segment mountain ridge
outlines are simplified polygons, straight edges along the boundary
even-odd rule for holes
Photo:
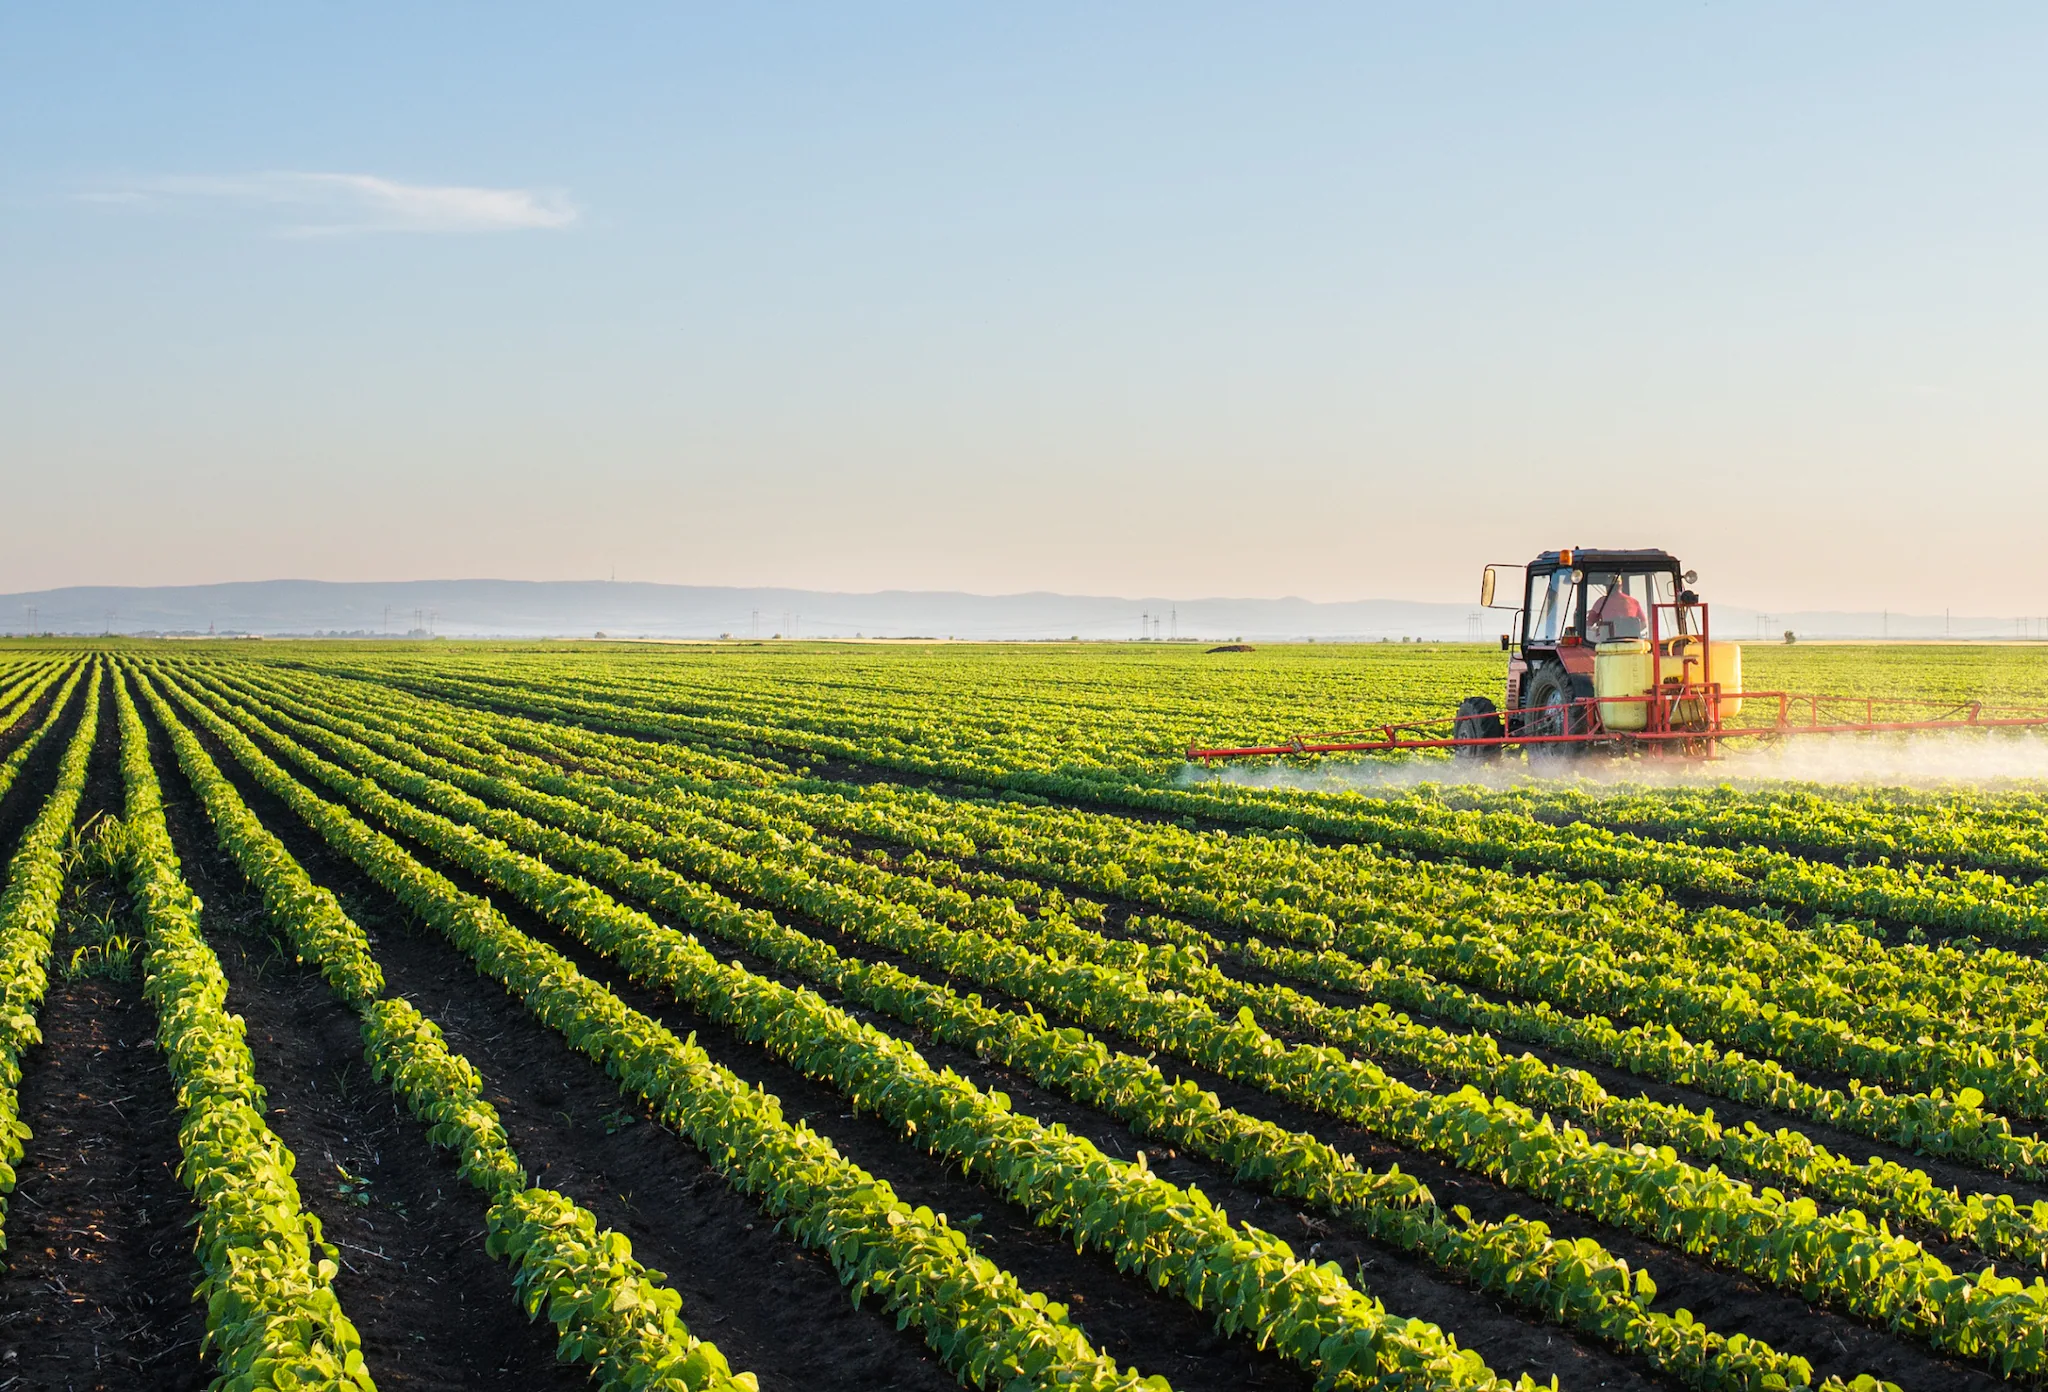
[[[1181,638],[1263,641],[1490,638],[1507,627],[1508,614],[1467,604],[1401,600],[1315,601],[1299,598],[1077,596],[1042,590],[996,595],[934,590],[826,591],[787,587],[698,586],[629,581],[534,581],[487,579],[343,582],[284,579],[181,586],[73,586],[0,595],[0,632],[34,631],[67,634],[351,634],[404,636],[416,630],[451,637],[664,637],[914,637],[998,640]],[[1814,611],[1768,615],[1736,606],[1716,606],[1717,629],[1739,639],[1776,638],[1787,627],[1805,637],[2019,637],[2014,619]]]

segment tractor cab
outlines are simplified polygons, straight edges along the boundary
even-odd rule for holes
[[[1597,678],[1598,656],[1648,650],[1651,637],[1667,640],[1696,631],[1697,596],[1687,587],[1697,579],[1670,554],[1660,549],[1620,550],[1570,548],[1542,553],[1525,566],[1488,566],[1482,577],[1481,605],[1513,611],[1511,631],[1502,635],[1502,648],[1510,653],[1502,708],[1483,697],[1470,699],[1459,710],[1460,732],[1466,736],[1581,736],[1593,733],[1601,711]],[[1520,595],[1511,589],[1519,571]],[[1611,717],[1634,712],[1610,711]]]

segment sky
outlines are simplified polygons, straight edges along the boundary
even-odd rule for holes
[[[0,15],[0,590],[259,579],[604,578],[707,584],[1470,601],[1481,567],[1563,545],[1669,547],[1700,572],[1705,597],[1762,608],[2048,613],[2048,7],[1953,4],[383,6],[379,4],[14,5]]]

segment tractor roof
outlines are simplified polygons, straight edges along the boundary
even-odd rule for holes
[[[1571,547],[1572,565],[1580,570],[1608,570],[1628,572],[1678,570],[1679,564],[1676,558],[1666,551],[1657,548],[1621,550]],[[1532,570],[1556,569],[1561,563],[1561,552],[1554,550],[1541,553],[1529,565]]]

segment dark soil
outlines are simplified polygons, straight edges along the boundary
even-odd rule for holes
[[[1403,1316],[1426,1319],[1456,1333],[1461,1345],[1477,1350],[1495,1371],[1511,1378],[1526,1373],[1543,1382],[1556,1375],[1566,1386],[1624,1388],[1663,1385],[1653,1372],[1593,1341],[1528,1318],[1499,1297],[1467,1287],[1421,1258],[1363,1237],[1339,1219],[1240,1182],[1227,1166],[1176,1152],[1159,1139],[1142,1135],[1109,1115],[1041,1087],[1025,1075],[997,1065],[887,1017],[835,997],[835,1003],[865,1023],[916,1046],[935,1068],[949,1068],[986,1090],[1006,1093],[1018,1111],[1088,1139],[1106,1154],[1129,1159],[1142,1149],[1153,1172],[1175,1183],[1200,1188],[1217,1206],[1288,1241],[1298,1255],[1316,1261],[1337,1261],[1360,1288]],[[904,956],[868,945],[784,911],[781,920],[831,942],[844,956],[888,963],[914,975],[933,976]],[[811,985],[752,954],[720,942],[718,956],[741,959],[750,970],[792,986]],[[972,982],[950,982],[962,992],[978,991],[989,1004],[1015,1008],[1016,1001]],[[589,959],[580,964],[619,987],[617,968]],[[1175,1076],[1168,1060],[1158,1060],[1169,1080]],[[659,918],[663,915],[646,904],[635,904]]]
[[[1809,1358],[1820,1373],[1851,1377],[1864,1370],[1915,1387],[1990,1387],[1994,1379],[1846,1316],[1816,1311],[1803,1300],[1759,1285],[1738,1273],[1719,1270],[1636,1236],[1546,1204],[1432,1157],[1387,1145],[1353,1127],[1169,1059],[1158,1060],[1169,1077],[1188,1077],[1217,1092],[1228,1105],[1316,1135],[1374,1165],[1396,1164],[1420,1178],[1447,1204],[1464,1204],[1481,1217],[1499,1219],[1513,1214],[1546,1222],[1562,1236],[1592,1236],[1611,1252],[1653,1272],[1663,1282],[1657,1309],[1684,1308],[1723,1332],[1742,1331]],[[1593,1349],[1573,1349],[1570,1336],[1495,1310],[1496,1320],[1474,1324],[1470,1311],[1453,1308],[1461,1296],[1467,1304],[1487,1298],[1444,1288],[1405,1257],[1329,1230],[1331,1225],[1271,1198],[1245,1192],[1212,1168],[1182,1158],[1177,1165],[1216,1199],[1240,1213],[1279,1208],[1288,1217],[1267,1226],[1289,1236],[1285,1223],[1301,1223],[1303,1238],[1316,1238],[1313,1254],[1322,1259],[1369,1263],[1365,1279],[1403,1313],[1434,1319],[1460,1332],[1498,1371],[1582,1372],[1608,1355]],[[1115,1154],[1118,1147],[1143,1144],[1113,1121],[1049,1097],[1014,1077],[1002,1080],[1004,1089],[1031,1100],[1030,1110],[1044,1119],[1064,1121]],[[917,970],[916,965],[774,908],[787,921],[834,941],[843,952]],[[918,1041],[934,1061],[985,1078],[995,1071],[926,1041]],[[595,976],[606,969],[557,939],[560,945]],[[1002,993],[959,982],[961,989],[980,989],[994,1003]],[[1575,1351],[1582,1368],[1558,1362],[1568,1351]],[[892,1022],[870,1017],[877,1026],[903,1034]],[[1381,1285],[1391,1275],[1403,1288],[1398,1293]],[[775,974],[765,963],[750,961],[751,968]],[[1172,1164],[1158,1166],[1176,1179]]]
[[[257,815],[282,838],[314,879],[333,888],[374,938],[391,991],[410,1000],[442,1026],[449,1044],[478,1067],[532,1181],[559,1189],[631,1239],[638,1259],[663,1272],[685,1299],[683,1315],[693,1332],[718,1344],[736,1369],[754,1371],[769,1392],[862,1392],[898,1388],[936,1392],[959,1385],[913,1331],[901,1331],[872,1301],[857,1310],[828,1262],[785,1236],[685,1141],[638,1114],[599,1067],[570,1048],[436,934],[412,924],[401,906],[320,842],[295,815],[246,777],[209,736],[200,736]],[[497,1275],[493,1289],[506,1292],[505,1277]]]
[[[53,981],[40,1016],[46,1043],[34,1054],[20,1094],[22,1116],[34,1130],[8,1210],[8,1267],[0,1279],[0,1369],[20,1381],[0,1380],[0,1389],[198,1388],[207,1380],[198,1352],[205,1312],[190,1296],[199,1278],[188,1225],[194,1210],[176,1174],[179,1155],[174,1092],[153,1040],[155,1020],[136,983]]]
[[[1482,1293],[1463,1288],[1409,1255],[1358,1239],[1343,1226],[1239,1185],[1225,1168],[1173,1155],[1104,1115],[1041,1090],[1023,1078],[912,1032],[894,1021],[855,1009],[853,1013],[879,1028],[917,1044],[935,1066],[949,1066],[983,1086],[1003,1090],[1032,1115],[1091,1138],[1104,1152],[1129,1158],[1138,1147],[1148,1147],[1154,1170],[1179,1183],[1196,1184],[1232,1213],[1261,1213],[1257,1220],[1315,1259],[1340,1261],[1348,1270],[1367,1269],[1361,1285],[1401,1314],[1427,1318],[1455,1331],[1497,1370],[1509,1375],[1527,1372],[1543,1381],[1555,1374],[1571,1385],[1639,1386],[1644,1375],[1605,1349],[1582,1343],[1565,1331],[1532,1324]],[[520,923],[572,957],[584,971],[656,1015],[675,1011],[674,1003],[642,991],[613,966],[530,917],[520,915]],[[757,1078],[720,1049],[721,1060],[776,1092],[789,1105],[796,1090],[817,1095],[815,1124],[843,1140],[848,1122],[859,1122],[832,1093],[785,1072],[772,1079]],[[1076,1300],[1093,1330],[1104,1293],[1096,1292],[1096,1306],[1089,1305],[1089,1290],[1065,1290],[1055,1283],[1043,1287],[1060,1299]],[[793,985],[798,983],[767,963],[740,952],[750,969]],[[705,1042],[726,1032],[692,1017],[686,1021]],[[890,956],[839,939],[842,950],[869,958]],[[1166,1368],[1133,1353],[1124,1355],[1149,1370]],[[985,1209],[992,1199],[968,1194],[964,1202]],[[720,945],[720,956],[733,955],[730,946]],[[915,971],[914,964],[898,960],[895,964]],[[1187,1374],[1171,1377],[1180,1386]],[[1209,1344],[1223,1343],[1204,1333]]]
[[[429,1146],[424,1128],[368,1070],[357,1019],[311,966],[297,966],[281,931],[274,933],[258,897],[220,849],[199,803],[147,714],[167,816],[187,881],[205,904],[205,927],[230,981],[227,1008],[242,1016],[268,1102],[267,1120],[294,1155],[302,1205],[321,1220],[326,1238],[340,1250],[335,1292],[362,1338],[365,1361],[381,1388],[571,1388],[587,1386],[587,1371],[557,1362],[552,1325],[528,1320],[516,1301],[508,1268],[484,1253],[486,1201],[457,1174],[452,1153]]]
[[[1520,1216],[1545,1223],[1559,1236],[1592,1238],[1660,1282],[1659,1310],[1686,1308],[1722,1333],[1743,1332],[1810,1359],[1822,1376],[1873,1371],[1912,1388],[1988,1388],[1995,1379],[1851,1318],[1815,1310],[1806,1302],[1635,1235],[1520,1193],[1434,1156],[1392,1145],[1354,1126],[1163,1055],[1154,1059],[1169,1080],[1188,1078],[1239,1110],[1318,1137],[1375,1169],[1395,1165],[1423,1181],[1446,1207],[1462,1204],[1484,1220]],[[1198,1183],[1219,1203],[1308,1249],[1309,1256],[1365,1268],[1359,1281],[1401,1313],[1433,1320],[1456,1332],[1502,1373],[1530,1372],[1541,1378],[1556,1372],[1567,1385],[1625,1385],[1630,1378],[1655,1377],[1633,1360],[1617,1360],[1595,1345],[1580,1346],[1567,1332],[1516,1315],[1506,1302],[1450,1285],[1426,1264],[1351,1234],[1344,1225],[1237,1184],[1227,1171],[1186,1156],[1153,1167],[1178,1182]],[[1160,1149],[1104,1116],[1042,1092],[1027,1081],[924,1038],[916,1039],[931,1061],[1010,1092],[1024,1110],[1088,1136],[1109,1153],[1127,1154],[1140,1145],[1156,1158]],[[832,943],[843,953],[928,976],[915,962],[766,904],[753,903]],[[1016,1008],[1025,1004],[980,983],[955,981],[961,991],[977,991],[991,1004]],[[1132,1053],[1147,1054],[1146,1046],[1097,1029],[1096,1037]],[[905,1037],[914,1037],[895,1022],[861,1012],[871,1024]],[[749,967],[776,976],[774,968],[750,958]],[[1045,1010],[1053,1024],[1078,1024]]]
[[[905,1143],[893,1127],[869,1113],[856,1114],[838,1093],[781,1064],[723,1027],[635,985],[609,964],[499,895],[493,901],[522,929],[562,951],[582,970],[682,1036],[693,1033],[714,1059],[780,1099],[786,1115],[830,1136],[843,1155],[892,1185],[904,1200],[957,1216],[980,1215],[973,1228],[979,1250],[1011,1271],[1026,1286],[1066,1302],[1098,1347],[1126,1365],[1165,1375],[1176,1388],[1307,1388],[1306,1374],[1254,1349],[1245,1341],[1219,1338],[1208,1319],[1178,1300],[1119,1273],[1108,1259],[1094,1252],[1076,1254],[1069,1239],[1036,1224],[1031,1215],[952,1171],[941,1160]],[[593,1131],[592,1111],[601,1125],[617,1126],[629,1113],[616,1090],[585,1064],[595,1088],[585,1110],[562,1105],[542,1123],[548,1133],[570,1128]],[[578,1187],[569,1191],[630,1233],[634,1229],[607,1212],[602,1197]],[[551,1134],[518,1141],[523,1155],[550,1155]],[[475,893],[485,889],[447,864],[434,866]],[[524,1121],[537,1122],[515,1093],[512,1111]],[[623,1181],[600,1170],[597,1180],[615,1188]],[[470,989],[475,990],[474,972],[464,964]],[[493,1046],[477,1041],[487,1055]]]
[[[1559,1237],[1591,1237],[1616,1256],[1650,1272],[1660,1287],[1654,1308],[1669,1313],[1681,1307],[1724,1334],[1743,1333],[1766,1340],[1782,1352],[1807,1357],[1820,1377],[1869,1372],[1919,1392],[1986,1392],[2000,1381],[1985,1371],[1940,1356],[1919,1343],[1760,1284],[1739,1273],[1716,1267],[1620,1228],[1598,1222],[1512,1189],[1435,1156],[1390,1145],[1351,1123],[1317,1113],[1191,1065],[1161,1057],[1159,1063],[1169,1078],[1186,1078],[1215,1093],[1226,1105],[1312,1135],[1378,1169],[1394,1163],[1426,1184],[1445,1207],[1463,1205],[1481,1219],[1497,1220],[1513,1215],[1544,1223]]]
[[[199,1388],[209,1376],[199,1357],[205,1312],[190,1295],[199,1278],[189,1230],[193,1204],[175,1175],[180,1157],[173,1087],[154,1043],[155,1014],[141,996],[139,980],[67,979],[55,971],[39,1017],[44,1043],[27,1055],[19,1102],[22,1119],[32,1130],[7,1212],[9,1266],[0,1276],[0,1390],[46,1389]],[[80,817],[120,810],[111,701],[102,701],[102,721]],[[125,916],[123,899],[103,883],[66,908]],[[72,943],[59,939],[55,961],[67,964]],[[45,743],[62,747],[56,732]]]

